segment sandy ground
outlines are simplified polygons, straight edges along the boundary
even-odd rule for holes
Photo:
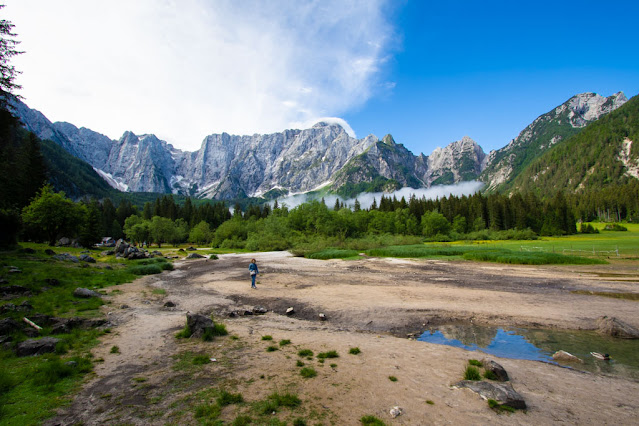
[[[240,414],[252,416],[255,424],[263,424],[272,416],[290,424],[302,417],[309,424],[357,425],[363,415],[375,415],[387,424],[639,424],[639,383],[633,380],[581,372],[545,363],[489,357],[506,367],[514,388],[525,398],[529,409],[511,414],[496,414],[475,392],[450,386],[461,379],[469,358],[482,358],[483,354],[407,339],[407,333],[420,332],[433,325],[466,320],[487,325],[582,329],[593,329],[597,316],[612,315],[639,328],[639,303],[631,301],[573,294],[572,290],[636,292],[639,272],[636,265],[538,267],[508,266],[480,263],[366,258],[356,261],[319,261],[293,257],[286,252],[222,255],[219,260],[197,260],[177,262],[175,270],[112,288],[106,308],[114,327],[93,352],[95,357],[104,359],[74,401],[46,424],[199,424],[194,415],[194,406],[213,401],[219,389],[241,394],[246,402],[225,407],[218,418],[230,424]],[[185,326],[185,312],[212,313],[232,334],[209,342],[193,339],[175,339],[175,334]],[[273,392],[297,394],[303,402],[297,409],[284,409],[264,418],[255,414],[254,404]],[[311,349],[315,354],[335,349],[340,356],[322,363],[297,357],[299,349]],[[257,290],[251,290],[247,269],[250,258],[257,257],[260,273]],[[190,354],[205,354],[217,360],[201,367],[179,362]],[[270,309],[266,315],[227,317],[230,311],[243,311],[259,305]],[[316,378],[304,379],[299,375],[298,358],[319,372]],[[393,420],[388,411],[394,406],[401,406],[404,413]],[[293,343],[280,347],[276,342],[287,338]],[[287,307],[295,307],[295,315],[285,316]],[[357,356],[348,353],[354,346],[362,351]],[[162,307],[169,300],[178,305],[173,308]],[[319,321],[319,312],[327,314],[328,321]],[[268,345],[278,346],[278,351],[266,352]],[[262,341],[264,335],[272,336],[274,341]],[[118,346],[120,353],[111,353],[112,346]]]

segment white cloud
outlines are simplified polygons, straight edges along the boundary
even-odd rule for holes
[[[199,0],[113,0],[106,2],[79,0],[8,0],[2,17],[13,22],[24,53],[14,60],[16,67],[24,72],[19,79],[27,105],[42,111],[49,119],[68,121],[117,138],[126,130],[142,133],[153,133],[183,149],[197,149],[205,135],[224,131],[239,134],[275,132],[303,123],[318,122],[320,117],[339,115],[364,103],[380,83],[380,70],[387,59],[395,33],[383,10],[388,0],[265,1]]]
[[[352,207],[356,199],[358,200],[362,209],[368,209],[376,199],[378,205],[382,196],[393,198],[394,195],[399,201],[403,196],[407,202],[413,194],[420,200],[423,196],[427,199],[435,199],[445,197],[452,195],[456,196],[471,195],[481,190],[485,184],[474,180],[451,185],[438,185],[427,188],[421,188],[417,189],[406,187],[400,189],[392,193],[361,193],[355,198],[346,199],[333,195],[324,196],[324,201],[328,207],[332,207],[337,199],[348,206]],[[278,203],[292,209],[303,203],[318,198],[315,196],[310,196],[306,194],[297,194],[291,196],[279,198]]]

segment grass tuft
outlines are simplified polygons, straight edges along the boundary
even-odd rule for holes
[[[398,380],[399,379],[395,376],[388,376],[388,379],[392,382],[397,382]]]
[[[266,349],[267,352],[273,352],[279,350],[276,346],[268,346]]]
[[[481,367],[482,365],[481,361],[475,359],[471,359],[468,361],[469,365]]]
[[[385,424],[383,421],[376,417],[371,415],[367,415],[360,418],[360,423],[365,426],[385,426]]]
[[[310,378],[318,376],[316,370],[310,367],[305,367],[300,370],[300,375],[305,378]]]
[[[239,393],[235,394],[227,392],[226,390],[222,390],[216,401],[219,406],[225,406],[233,404],[236,404],[244,402],[243,396]]]
[[[193,357],[192,362],[193,365],[203,365],[211,363],[210,357],[207,355],[197,355]]]
[[[361,351],[358,347],[354,347],[349,349],[349,354],[356,355],[361,353]]]
[[[317,358],[321,359],[332,358],[338,358],[339,356],[339,355],[335,350],[331,350],[331,351],[319,353],[317,356]]]
[[[284,340],[280,340],[279,345],[282,346],[288,345],[291,344],[291,340],[287,339],[282,339]]]
[[[298,351],[298,356],[303,357],[311,357],[313,356],[313,352],[311,350],[307,349],[303,349]]]
[[[273,339],[274,338],[270,335],[266,335],[262,336],[261,340],[264,341],[272,341]]]
[[[464,379],[467,380],[475,381],[479,381],[481,380],[481,376],[478,368],[477,368],[473,366],[467,366],[467,367],[464,373]]]

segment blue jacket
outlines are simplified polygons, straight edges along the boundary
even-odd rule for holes
[[[254,263],[250,263],[249,266],[249,271],[251,271],[255,270],[257,275],[258,273],[259,275],[259,271],[257,265]]]

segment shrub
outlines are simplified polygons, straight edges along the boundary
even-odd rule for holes
[[[193,358],[192,363],[195,365],[202,365],[206,364],[211,363],[210,357],[207,355],[198,355]]]
[[[236,394],[230,393],[224,390],[222,390],[220,394],[216,400],[219,406],[223,406],[240,403],[244,402],[243,397],[240,393]]]
[[[110,353],[115,354],[120,353],[120,350],[118,346],[115,345],[111,347],[110,352]]]
[[[361,351],[358,347],[354,347],[349,349],[349,354],[357,355],[357,354],[361,353]]]
[[[298,351],[298,356],[303,357],[311,357],[313,356],[313,352],[311,350],[307,349],[303,349]]]
[[[367,426],[385,426],[385,423],[381,420],[376,417],[371,415],[369,415],[361,417],[360,421],[362,425]]]
[[[359,251],[340,249],[331,248],[320,251],[307,254],[306,257],[312,259],[318,259],[322,260],[333,259],[341,259],[355,257],[359,255]]]
[[[464,374],[464,379],[467,380],[477,381],[481,380],[481,376],[479,371],[476,367],[472,366],[468,366],[465,371]]]
[[[305,420],[298,418],[293,421],[293,426],[306,426],[307,424]]]
[[[267,399],[256,404],[257,411],[262,414],[269,415],[273,412],[277,411],[281,407],[287,407],[292,408],[296,407],[300,405],[302,401],[295,395],[288,393],[282,395],[276,392],[267,397]]]
[[[266,351],[269,352],[273,352],[278,350],[279,349],[275,346],[271,346],[267,347]]]
[[[332,350],[331,351],[319,353],[317,356],[320,359],[332,358],[336,358],[340,356],[338,354],[336,351]]]
[[[128,267],[130,272],[136,275],[143,275],[160,274],[162,271],[162,267],[156,264],[149,265],[140,265]]]
[[[262,336],[261,340],[264,341],[269,341],[273,340],[273,337],[269,335],[266,335]]]
[[[291,344],[291,340],[287,339],[284,339],[279,342],[280,347],[281,346],[283,346]]]
[[[228,335],[228,332],[225,325],[221,323],[215,323],[212,332],[214,336],[223,336]]]
[[[310,367],[305,367],[300,370],[300,375],[305,378],[311,378],[317,376],[317,371]]]

